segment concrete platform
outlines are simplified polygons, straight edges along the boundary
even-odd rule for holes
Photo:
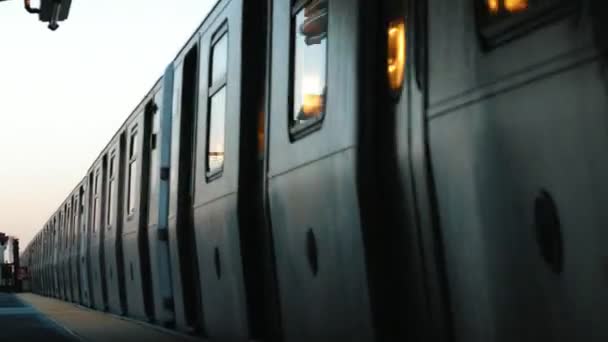
[[[4,331],[4,326],[9,326],[9,330],[14,330],[16,342],[29,341],[19,337],[20,332],[25,333],[29,325],[34,325],[33,321],[42,327],[38,328],[42,333],[48,332],[56,335],[49,335],[41,334],[34,336],[32,341],[88,341],[95,342],[160,341],[196,341],[201,342],[202,340],[149,324],[112,315],[92,310],[73,304],[32,294],[31,293],[13,295],[13,300],[20,303],[36,314],[27,321],[10,329],[10,323],[5,323],[5,317],[20,317],[9,313],[7,316],[0,316],[0,331]],[[0,295],[0,311],[2,300]],[[45,336],[42,338],[35,338],[38,336]],[[14,339],[6,339],[11,342]]]
[[[38,341],[55,341],[66,342],[79,341],[77,337],[73,335],[68,331],[48,318],[35,308],[19,299],[18,297],[12,294],[0,293],[0,341],[17,341],[21,342]]]

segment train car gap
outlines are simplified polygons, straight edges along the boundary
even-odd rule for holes
[[[138,234],[138,241],[141,254],[140,265],[144,297],[144,306],[146,314],[149,319],[153,319],[154,314],[153,305],[152,285],[150,255],[150,250],[148,232],[148,224],[150,197],[150,174],[147,172],[142,172],[141,191],[142,195],[141,200],[140,223],[139,228],[142,234]],[[154,116],[158,108],[152,98],[147,104],[145,109],[144,128],[143,152],[142,170],[150,170],[150,163],[153,151],[152,141],[154,136],[153,131]]]
[[[180,158],[179,173],[184,180],[179,183],[178,194],[178,237],[179,253],[186,319],[188,324],[197,329],[201,329],[200,318],[201,307],[200,288],[198,281],[198,268],[193,221],[194,169],[195,152],[194,143],[195,137],[196,107],[198,91],[198,46],[194,46],[187,54],[184,61],[182,89],[182,100],[180,150]]]

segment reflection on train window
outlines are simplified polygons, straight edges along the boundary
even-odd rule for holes
[[[220,171],[223,167],[224,159],[224,150],[225,137],[224,133],[225,123],[226,91],[224,87],[213,96],[210,104],[209,127],[208,165],[208,172],[213,173]]]
[[[114,215],[113,194],[115,181],[115,155],[112,155],[110,159],[109,168],[109,175],[108,198],[107,224],[109,230],[112,224],[112,219]]]
[[[225,79],[227,72],[228,43],[227,34],[225,34],[213,45],[212,62],[212,72],[211,85],[217,84]]]
[[[530,1],[535,3],[544,2],[548,1],[528,0],[485,0],[488,13],[491,15],[507,15],[526,11],[530,5]]]
[[[129,158],[128,181],[128,194],[127,198],[128,204],[127,206],[128,210],[128,216],[132,215],[135,211],[136,192],[135,185],[136,187],[137,164],[137,130],[133,129],[130,139],[129,146]]]
[[[293,84],[292,93],[293,110],[290,122],[292,127],[310,122],[315,122],[321,119],[325,114],[327,90],[326,82],[327,70],[327,40],[328,18],[328,0],[314,0],[307,3],[298,10],[295,15],[293,32],[294,36]]]
[[[576,5],[577,1],[567,0],[478,0],[479,19],[481,34],[485,44],[491,47],[500,44],[522,35],[542,25],[558,18]]]
[[[228,33],[223,33],[219,38],[215,40],[212,47],[210,68],[211,68],[209,84],[208,127],[207,150],[207,179],[214,178],[220,175],[223,170],[225,155],[225,136],[226,98],[228,55]]]

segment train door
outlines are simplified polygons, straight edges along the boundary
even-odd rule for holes
[[[80,187],[79,192],[78,205],[80,214],[79,219],[78,228],[80,232],[79,237],[80,241],[78,254],[80,285],[81,283],[81,304],[88,307],[92,307],[90,272],[90,253],[89,255],[90,245],[89,214],[87,205],[89,194],[88,189],[88,176]]]
[[[64,299],[69,302],[72,301],[73,287],[71,280],[71,262],[70,264],[72,246],[71,239],[72,220],[72,216],[71,197],[69,197],[64,207],[63,220],[64,231],[63,236],[63,256],[62,260],[63,268],[64,290]]]
[[[65,269],[65,255],[66,251],[65,238],[66,233],[65,214],[65,208],[63,203],[59,210],[58,226],[57,261],[56,263],[58,271],[59,296],[58,299],[65,300],[67,296],[66,286]]]
[[[60,237],[61,233],[60,226],[60,216],[59,212],[55,214],[53,222],[52,247],[51,253],[52,257],[52,263],[54,283],[54,291],[53,295],[56,299],[61,297],[61,284],[59,259],[60,251]]]
[[[121,208],[123,193],[122,182],[125,169],[125,141],[124,133],[121,132],[111,144],[107,155],[103,158],[104,182],[102,195],[103,201],[100,224],[101,228],[104,232],[103,245],[105,265],[105,278],[108,310],[113,313],[121,315],[125,313],[124,278],[124,268],[122,242],[123,240],[122,230],[123,224],[122,218],[123,212]]]
[[[149,138],[150,148],[148,175],[149,179],[149,197],[147,226],[149,246],[150,280],[152,303],[151,314],[156,323],[163,326],[168,326],[175,322],[173,303],[173,292],[170,274],[173,272],[170,266],[167,219],[167,212],[169,200],[168,175],[170,164],[170,159],[167,152],[170,152],[171,136],[171,118],[163,113],[171,113],[172,81],[172,71],[170,67],[165,74],[161,88],[147,107],[146,114],[151,125]]]
[[[200,326],[199,322],[200,304],[200,287],[198,280],[197,254],[194,235],[193,214],[193,186],[194,150],[195,112],[198,91],[199,57],[199,50],[198,41],[186,45],[185,54],[179,57],[175,65],[175,74],[173,87],[171,147],[170,198],[168,218],[168,222],[174,303],[176,324],[179,330],[193,330]]]
[[[202,297],[202,322],[205,336],[210,339],[243,341],[269,338],[266,325],[266,310],[272,288],[264,289],[266,276],[273,263],[266,256],[269,238],[261,219],[263,211],[262,172],[263,153],[258,153],[264,145],[258,146],[258,125],[263,130],[263,102],[266,36],[265,31],[266,5],[262,2],[231,1],[211,16],[202,34],[201,45],[197,128],[196,133],[196,166],[193,181],[195,192],[193,205],[197,254]]]
[[[607,213],[600,203],[608,194],[605,180],[608,166],[605,150],[608,143],[607,125],[608,85],[606,74],[606,26],[608,14],[604,1],[515,1],[451,1],[431,0],[429,4],[428,77],[426,111],[432,172],[436,188],[448,292],[453,315],[454,341],[604,341],[608,336],[608,329],[603,318],[608,312],[605,270],[608,232],[605,228]]]
[[[104,230],[101,224],[102,214],[102,195],[104,180],[104,175],[101,160],[94,165],[94,170],[89,177],[89,184],[90,194],[89,198],[90,228],[90,259],[91,285],[92,293],[91,298],[95,309],[103,311],[107,310],[106,287],[105,277],[104,242]]]
[[[365,68],[373,68],[373,60],[368,59],[368,42],[359,38],[361,33],[373,33],[378,28],[377,3],[368,1],[326,0],[302,1],[277,0],[273,2],[269,117],[268,124],[268,191],[283,333],[286,341],[330,340],[371,341],[376,340],[372,308],[364,226],[365,191],[375,179],[362,178],[359,140],[364,130],[363,114],[371,116],[361,107],[370,96],[359,91],[368,87]],[[386,228],[380,225],[366,228],[380,230]],[[376,150],[376,155],[385,152]],[[371,34],[370,42],[376,37]]]
[[[149,183],[148,172],[150,167],[149,162],[151,143],[150,135],[151,125],[149,112],[151,111],[150,99],[147,97],[136,110],[136,114],[127,124],[128,135],[126,143],[126,166],[125,181],[123,187],[126,201],[121,218],[123,222],[123,249],[125,273],[125,288],[127,312],[129,316],[145,320],[152,318],[150,285],[149,245],[147,225],[149,199]]]
[[[72,221],[71,234],[72,248],[70,258],[71,270],[72,268],[71,279],[73,290],[72,301],[76,303],[82,303],[81,294],[80,269],[79,268],[80,234],[79,224],[80,216],[79,197],[78,188],[72,197]]]
[[[46,296],[52,296],[52,289],[54,285],[51,269],[51,258],[49,250],[50,250],[50,242],[52,218],[47,222],[46,230],[44,236],[44,256],[43,260],[45,276],[45,285],[44,292]]]
[[[52,217],[47,224],[47,228],[45,233],[44,240],[45,247],[44,248],[44,260],[43,258],[45,273],[45,278],[46,284],[45,289],[45,296],[52,296],[54,286],[54,282],[52,274],[51,264],[52,258],[50,252],[51,245],[52,225]]]

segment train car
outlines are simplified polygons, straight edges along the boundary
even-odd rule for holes
[[[377,341],[392,340],[471,341],[604,340],[608,332],[602,325],[604,306],[602,269],[601,178],[606,164],[601,149],[608,137],[605,133],[606,85],[606,16],[598,0],[497,0],[425,1],[271,0],[265,1],[223,0],[218,3],[119,130],[91,168],[83,187],[72,195],[72,227],[81,227],[70,246],[85,262],[75,283],[73,262],[71,287],[80,286],[83,304],[86,288],[93,307],[172,327],[217,341],[330,341]],[[34,288],[43,294],[66,298],[61,252],[69,205],[53,215],[40,236],[42,253]],[[84,212],[73,208],[82,202]]]

